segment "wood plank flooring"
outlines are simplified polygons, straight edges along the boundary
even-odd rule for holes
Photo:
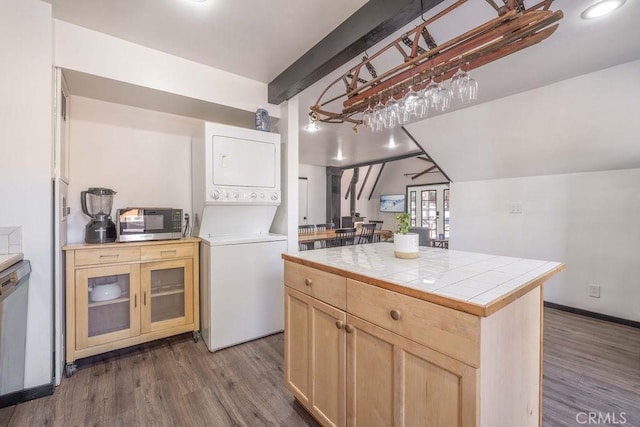
[[[82,360],[74,377],[64,380],[53,395],[0,410],[0,426],[127,426],[131,425],[182,426],[317,426],[315,422],[293,399],[283,385],[283,334],[275,335],[213,353],[208,352],[203,342],[194,343],[189,334]],[[543,425],[547,427],[584,425],[580,413],[596,412],[609,417],[609,422],[598,425],[614,425],[612,415],[619,421],[623,411],[626,425],[640,427],[640,330],[546,308],[545,319],[544,375],[543,392]]]

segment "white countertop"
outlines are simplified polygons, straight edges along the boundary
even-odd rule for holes
[[[22,253],[15,253],[13,254],[4,254],[0,255],[0,272],[3,270],[20,261],[24,258]]]
[[[367,277],[438,296],[461,301],[481,307],[486,307],[529,284],[536,279],[562,269],[564,263],[510,257],[427,247],[420,247],[418,259],[400,259],[393,256],[393,243],[380,243],[304,251],[287,255]]]

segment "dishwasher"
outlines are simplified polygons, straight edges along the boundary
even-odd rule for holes
[[[24,389],[24,379],[26,344],[27,313],[29,277],[32,270],[28,260],[23,260],[5,269],[0,272],[0,398],[10,394]]]

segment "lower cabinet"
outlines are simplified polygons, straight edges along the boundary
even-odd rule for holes
[[[102,245],[71,245],[66,248],[67,263],[66,312],[67,335],[66,346],[67,376],[72,375],[75,370],[75,360],[81,358],[185,332],[194,332],[194,339],[199,339],[198,239],[189,239],[185,241],[130,243]]]
[[[476,390],[477,370],[457,360],[345,312],[286,286],[285,355],[285,379],[287,386],[301,404],[324,426],[472,426],[477,424]]]
[[[290,288],[285,288],[285,371],[286,385],[296,398],[301,403],[325,426],[344,426],[346,418],[345,400],[346,372],[346,338],[344,331],[346,316],[345,312]]]

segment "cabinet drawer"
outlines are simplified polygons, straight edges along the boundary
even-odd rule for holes
[[[129,248],[125,247],[117,248],[108,248],[84,250],[79,250],[75,251],[75,265],[79,266],[84,265],[89,265],[139,261],[140,259],[140,248]]]
[[[288,261],[285,261],[285,268],[284,277],[285,285],[290,287],[343,310],[346,310],[346,279],[340,276]]]
[[[170,245],[157,245],[145,247],[141,247],[141,261],[158,260],[190,257],[194,256],[193,244],[172,244]]]
[[[479,367],[480,344],[480,318],[476,316],[364,283],[349,279],[347,283],[347,311],[351,314],[452,357],[474,367]]]

